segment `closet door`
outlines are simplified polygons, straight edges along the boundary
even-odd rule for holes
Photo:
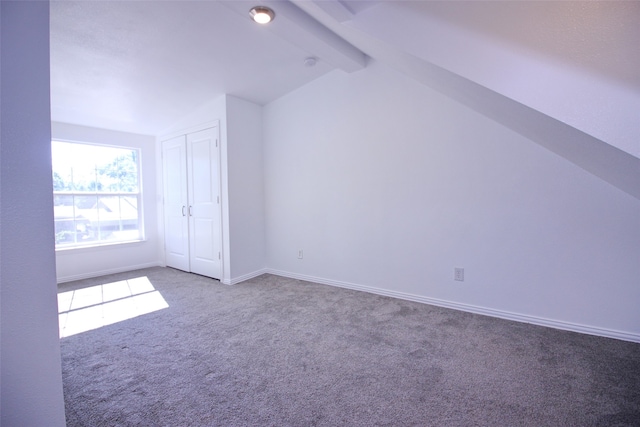
[[[190,268],[192,272],[219,279],[222,277],[222,231],[220,200],[220,158],[219,135],[218,126],[187,135],[187,162],[189,205],[187,211],[189,218],[189,242]]]
[[[189,232],[188,215],[186,137],[180,136],[162,142],[162,151],[164,182],[164,219],[166,265],[172,267],[186,271],[190,271],[189,254]]]

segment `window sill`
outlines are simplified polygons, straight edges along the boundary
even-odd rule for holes
[[[126,246],[136,246],[144,243],[148,240],[144,239],[127,241],[116,242],[102,243],[87,245],[80,246],[60,247],[55,249],[55,252],[58,253],[84,251],[91,251],[107,249],[115,249],[122,248]]]

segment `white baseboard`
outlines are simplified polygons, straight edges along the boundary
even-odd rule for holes
[[[640,343],[640,334],[608,329],[533,316],[454,302],[412,294],[334,280],[266,268],[263,272],[280,276],[322,284],[355,290],[412,301],[478,314],[525,323],[533,324],[563,330],[610,338]]]
[[[129,266],[116,268],[75,275],[60,277],[57,278],[57,282],[58,284],[66,282],[90,278],[98,277],[110,274],[118,273],[153,267],[161,267],[166,266],[159,262],[151,262],[153,263],[148,263]]]
[[[232,278],[229,280],[225,279],[221,280],[222,283],[226,285],[234,285],[261,275],[267,273],[267,269],[261,269],[250,273],[248,273],[244,275]]]

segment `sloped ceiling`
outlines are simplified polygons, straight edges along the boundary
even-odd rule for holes
[[[298,6],[373,58],[384,62],[409,76],[459,101],[536,142],[636,198],[640,198],[640,52],[636,46],[640,36],[640,2],[496,2],[470,1],[435,2],[407,1],[367,2],[368,6],[346,18],[327,8],[325,2],[293,0]],[[340,3],[348,7],[362,4],[356,1]]]
[[[357,15],[350,26],[430,63],[434,64],[571,125],[640,158],[640,50],[637,46],[640,39],[640,2],[429,2],[386,2]],[[386,26],[385,22],[403,22],[402,31]]]
[[[444,93],[542,145],[633,196],[640,199],[640,48],[640,2],[593,1],[575,2],[350,1],[326,0],[260,1],[276,10],[276,20],[263,28],[250,21],[248,11],[256,2],[236,1],[83,2],[52,1],[51,10],[52,120],[147,134],[159,134],[176,120],[225,92],[263,105],[335,69],[353,73],[366,66],[367,57],[384,62],[418,81]],[[304,67],[305,57],[319,58],[315,67]]]

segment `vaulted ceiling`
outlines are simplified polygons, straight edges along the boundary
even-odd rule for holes
[[[223,94],[231,94],[263,105],[335,69],[357,73],[371,60],[380,61],[524,135],[628,193],[640,199],[640,41],[640,2],[611,1],[549,2],[295,0],[263,1],[51,1],[51,62],[52,120],[151,135],[160,134],[183,116]],[[262,27],[251,21],[247,11],[258,3],[273,7],[277,19]],[[307,57],[318,58],[315,67],[304,66]]]

